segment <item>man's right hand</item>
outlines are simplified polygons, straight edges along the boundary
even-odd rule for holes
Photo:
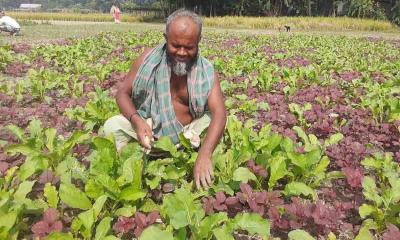
[[[137,139],[142,146],[147,149],[151,149],[151,142],[153,138],[152,130],[148,124],[140,117],[140,116],[136,115],[132,117],[131,122],[135,131],[137,135]]]

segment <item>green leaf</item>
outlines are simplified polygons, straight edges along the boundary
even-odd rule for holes
[[[200,203],[196,201],[190,191],[184,188],[181,188],[176,190],[174,194],[169,194],[164,198],[162,210],[170,219],[170,223],[175,229],[179,229],[188,225],[193,226],[198,226],[201,220],[205,214],[203,209]]]
[[[78,216],[78,220],[79,219],[81,224],[86,228],[82,231],[85,232],[91,235],[92,226],[96,220],[94,216],[94,208],[93,210],[92,208],[88,210],[80,213]]]
[[[25,181],[20,184],[17,190],[14,194],[14,200],[20,203],[24,201],[26,197],[27,194],[32,191],[32,188],[35,182],[36,181]]]
[[[144,201],[144,202],[140,209],[143,212],[149,212],[156,211],[160,211],[160,205],[156,204],[151,198],[146,198]]]
[[[130,184],[134,187],[138,189],[142,189],[142,171],[143,165],[142,167],[143,159],[143,155],[141,151],[140,150],[139,154],[134,154],[123,163],[123,172],[122,177],[123,177],[125,181],[123,182],[126,184]]]
[[[157,239],[161,240],[172,240],[174,239],[172,233],[162,230],[155,226],[150,226],[144,230],[139,238],[139,240],[153,240]]]
[[[46,183],[45,187],[44,188],[44,196],[45,196],[50,207],[53,208],[57,209],[58,201],[59,201],[58,194],[57,190],[56,189],[54,185],[53,187],[50,183]]]
[[[277,134],[272,134],[272,135],[268,137],[268,143],[267,148],[270,154],[281,142],[282,140],[283,139],[281,135]]]
[[[161,180],[161,176],[156,176],[152,179],[145,178],[147,179],[145,179],[146,183],[149,187],[149,188],[153,190],[154,189],[158,186],[160,185]]]
[[[51,128],[45,130],[45,135],[47,140],[46,141],[46,146],[50,152],[52,152],[54,151],[54,147],[56,138],[57,131],[55,130],[57,129]]]
[[[89,179],[86,183],[85,188],[85,192],[89,198],[95,199],[104,194],[103,188],[100,184],[96,183],[94,179]]]
[[[125,161],[130,158],[132,157],[135,159],[142,159],[143,157],[143,153],[142,148],[139,143],[135,142],[132,142],[122,148],[120,156],[120,160]],[[114,148],[116,148],[112,145],[109,146]]]
[[[361,218],[363,219],[370,215],[375,211],[376,211],[376,207],[366,204],[362,204],[359,208],[359,213]]]
[[[74,239],[71,233],[54,232],[50,233],[45,239],[46,240],[74,240]]]
[[[225,226],[221,227],[223,228],[217,228],[213,230],[213,233],[216,239],[217,240],[234,240],[233,235],[232,237],[232,232]]]
[[[116,210],[115,211],[113,214],[115,215],[113,216],[120,216],[129,217],[133,216],[133,215],[136,211],[136,207],[134,206],[135,207],[129,206],[125,206],[127,207],[123,207]]]
[[[305,145],[305,148],[309,148],[311,143],[310,144],[309,138],[302,128],[298,127],[299,126],[294,126],[293,129],[297,134],[303,141]]]
[[[180,142],[185,149],[190,150],[192,149],[191,145],[190,140],[186,138],[183,134],[183,132],[179,134],[179,138]]]
[[[32,119],[34,120],[31,120],[28,126],[29,132],[30,132],[30,136],[31,138],[40,137],[42,130],[41,121],[37,119]]]
[[[130,201],[135,201],[143,198],[146,196],[146,192],[142,190],[137,189],[136,187],[129,186],[125,188],[121,191],[119,198],[123,200]]]
[[[101,211],[107,199],[107,196],[105,195],[101,196],[95,201],[95,202],[92,207],[94,210],[94,215],[96,219],[97,219],[97,218]]]
[[[317,196],[315,191],[311,188],[307,186],[307,185],[301,182],[291,182],[285,186],[285,190],[284,191],[286,195],[293,196],[298,196],[302,195],[307,196],[311,196],[313,200],[315,200]]]
[[[362,184],[363,188],[363,193],[366,199],[374,202],[374,204],[378,207],[381,205],[383,200],[382,199],[378,194],[378,190],[375,183],[375,180],[368,176],[364,176]]]
[[[14,225],[16,221],[17,217],[17,212],[15,211],[0,215],[0,229],[4,227],[6,231],[9,231]]]
[[[309,233],[303,230],[299,229],[295,230],[294,230],[288,233],[289,240],[315,240]]]
[[[227,213],[223,212],[221,212],[205,217],[200,223],[200,225],[198,229],[198,237],[201,239],[209,239],[212,230],[228,220],[228,218]]]
[[[270,176],[269,180],[268,185],[269,190],[272,190],[278,180],[282,178],[287,175],[287,172],[285,158],[284,158],[281,156],[277,156],[270,159]]]
[[[12,155],[16,155],[14,154],[20,153],[31,158],[39,155],[38,150],[35,145],[30,142],[25,142],[27,143],[19,144],[11,144],[6,146],[4,150],[9,154]]]
[[[236,169],[233,174],[233,180],[235,181],[247,183],[249,180],[253,180],[256,181],[257,179],[255,175],[247,168],[241,167],[240,167]]]
[[[221,191],[227,193],[227,194],[232,196],[234,195],[234,191],[229,185],[224,183],[223,181],[219,181],[218,184],[215,185],[215,184],[211,187],[216,193]]]
[[[102,195],[104,196],[99,197],[93,205],[92,208],[86,211],[79,214],[78,217],[80,221],[84,226],[85,227],[84,231],[87,235],[91,235],[93,225],[96,222],[99,215],[107,199],[107,195]]]
[[[117,182],[111,177],[108,175],[104,174],[100,174],[96,179],[96,183],[98,183],[102,185],[110,196],[111,197],[115,198],[116,197],[120,194],[120,189]]]
[[[161,136],[154,144],[154,147],[170,153],[173,157],[177,157],[178,155],[177,149],[170,138],[170,137],[165,136]]]
[[[327,139],[325,141],[325,147],[328,147],[332,145],[337,144],[344,138],[343,134],[339,133],[337,133],[332,135]]]
[[[328,235],[328,240],[337,240],[336,235],[332,232],[331,231]]]
[[[15,137],[22,142],[26,142],[26,140],[24,134],[24,130],[15,125],[9,125],[8,124],[7,129],[13,133]]]
[[[103,218],[101,222],[100,222],[96,228],[95,240],[100,240],[104,238],[106,236],[110,229],[110,224],[112,220],[112,218],[108,217],[104,217],[106,218]]]
[[[69,139],[65,142],[64,141],[63,147],[61,152],[61,156],[63,156],[73,148],[76,144],[81,143],[90,138],[90,136],[88,133],[81,131],[75,131]]]
[[[374,240],[374,238],[370,231],[366,227],[362,227],[359,232],[355,239],[356,240]]]
[[[265,239],[268,239],[270,235],[270,224],[268,220],[262,218],[259,214],[249,213],[245,213],[241,214],[238,214],[234,219],[234,223],[235,229],[238,229],[245,230],[250,234],[252,235],[257,234]]]
[[[73,185],[69,184],[61,184],[59,190],[59,196],[62,201],[69,206],[73,208],[78,208],[84,210],[91,209],[92,205],[90,201],[87,197],[85,193],[84,193]]]
[[[45,170],[48,166],[47,160],[48,159],[43,156],[27,155],[29,156],[19,169],[18,175],[21,181],[24,181],[33,175],[36,171],[41,170]]]

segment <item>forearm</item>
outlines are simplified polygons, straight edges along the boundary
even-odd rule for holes
[[[131,96],[125,92],[118,92],[116,99],[116,101],[120,111],[120,113],[128,119],[134,114],[136,117],[137,115],[137,110],[134,105],[131,99]]]
[[[213,152],[214,151],[222,136],[224,131],[227,117],[226,115],[227,115],[225,110],[221,110],[220,112],[212,114],[211,119],[211,121],[207,131],[206,137],[203,143],[200,148],[199,153],[199,155],[203,155],[209,157],[211,157]]]

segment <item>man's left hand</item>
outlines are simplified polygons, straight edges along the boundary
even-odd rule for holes
[[[200,152],[195,163],[193,172],[194,178],[194,179],[197,189],[201,190],[201,186],[202,187],[207,190],[212,184],[213,170],[211,159],[211,157],[207,156],[203,156]]]

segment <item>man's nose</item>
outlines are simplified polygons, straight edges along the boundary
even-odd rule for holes
[[[177,54],[182,57],[186,57],[187,56],[187,52],[182,46],[180,49],[179,47]]]

